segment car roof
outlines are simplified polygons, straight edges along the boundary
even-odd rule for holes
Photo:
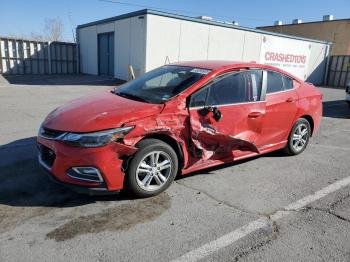
[[[246,67],[251,68],[259,68],[267,70],[272,70],[286,75],[298,81],[302,81],[302,80],[291,74],[283,70],[276,67],[271,66],[262,64],[259,64],[254,61],[248,62],[235,61],[223,60],[198,60],[196,61],[187,61],[172,63],[169,65],[185,66],[198,68],[218,71],[231,69],[238,68],[242,68]]]
[[[244,62],[233,61],[223,60],[199,60],[195,61],[187,61],[172,63],[171,65],[187,66],[199,68],[206,69],[214,70],[219,69],[223,67],[237,67],[235,66],[240,65]],[[246,64],[248,63],[243,63]]]

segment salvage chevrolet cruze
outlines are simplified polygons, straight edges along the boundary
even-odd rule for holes
[[[39,163],[50,175],[56,181],[78,191],[94,194],[114,193],[126,188],[139,197],[145,197],[155,195],[167,189],[177,174],[184,175],[194,171],[282,149],[289,155],[296,155],[304,151],[311,137],[318,130],[322,113],[322,95],[316,87],[274,67],[252,63],[240,63],[220,61],[198,61],[166,65],[113,89],[78,99],[56,109],[47,116],[40,128],[37,140],[39,151]]]

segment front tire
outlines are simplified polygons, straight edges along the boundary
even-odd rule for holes
[[[167,189],[173,181],[178,171],[178,160],[177,155],[171,146],[158,139],[144,139],[136,145],[139,149],[132,159],[126,173],[126,186],[131,193],[139,197],[148,197],[156,195]]]
[[[295,123],[289,136],[288,142],[286,146],[285,151],[288,155],[297,155],[303,152],[306,148],[308,144],[311,134],[311,130],[310,123],[304,118],[299,118],[296,123]]]

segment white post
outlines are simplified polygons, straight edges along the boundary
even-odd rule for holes
[[[130,65],[128,66],[129,76],[129,80],[131,80],[135,79],[135,77],[134,70],[132,65]]]
[[[49,74],[52,74],[51,65],[51,47],[50,49],[51,45],[51,41],[49,41],[48,44],[48,63],[49,71],[48,69]]]

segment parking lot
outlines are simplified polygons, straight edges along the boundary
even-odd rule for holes
[[[198,172],[177,179],[165,193],[149,199],[133,199],[126,194],[104,197],[95,197],[79,195],[51,182],[40,169],[37,163],[35,137],[40,123],[50,111],[66,102],[82,96],[110,88],[112,79],[97,79],[92,77],[76,76],[78,77],[29,79],[18,78],[0,79],[0,227],[0,261],[168,261],[172,260],[185,261],[193,260],[208,261],[350,261],[350,109],[344,101],[344,90],[325,88],[320,88],[324,95],[324,115],[319,132],[311,141],[305,152],[298,156],[288,157],[279,151],[251,159]]]

